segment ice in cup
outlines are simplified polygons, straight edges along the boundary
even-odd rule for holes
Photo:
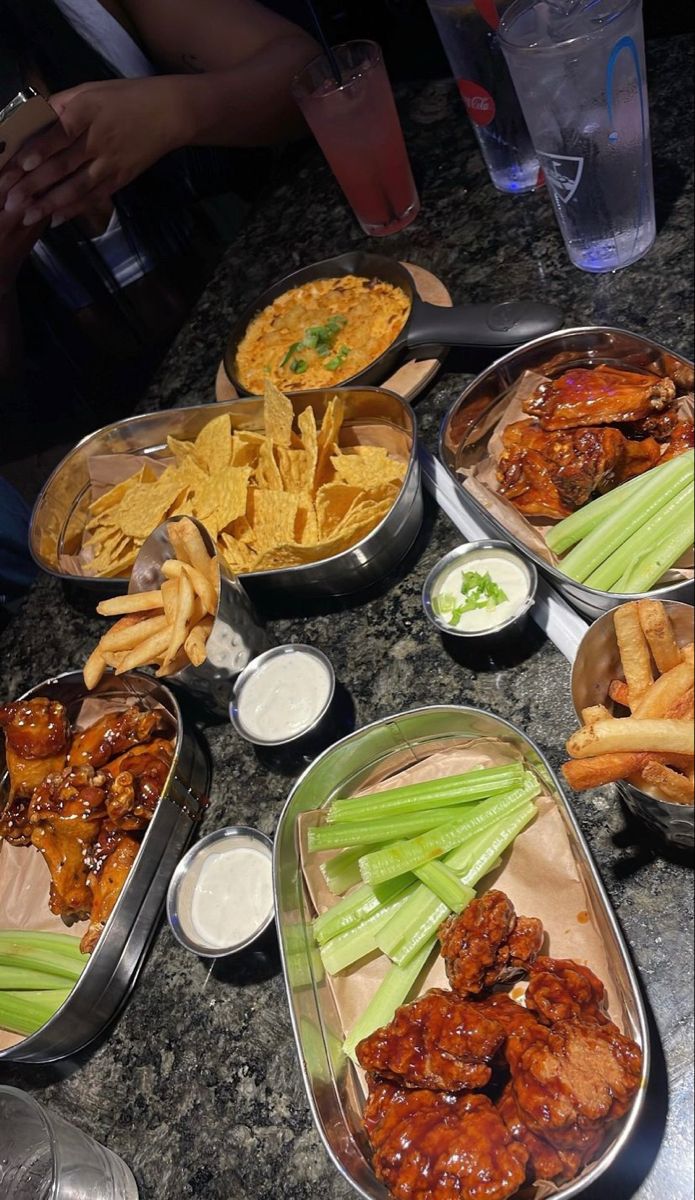
[[[383,236],[400,231],[417,217],[420,205],[390,84],[379,45],[370,41],[355,41],[334,47],[333,53],[340,75],[340,84],[334,76],[327,56],[319,56],[294,79],[293,95],[365,233],[371,236]]]
[[[656,236],[641,0],[517,0],[505,11],[497,31],[552,199],[555,214],[572,264],[588,272],[607,272],[630,265],[649,250]]]

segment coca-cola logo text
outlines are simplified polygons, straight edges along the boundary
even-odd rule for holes
[[[495,118],[495,104],[493,98],[485,88],[471,81],[465,80],[457,80],[458,87],[470,118],[474,123],[480,126],[486,126]]]

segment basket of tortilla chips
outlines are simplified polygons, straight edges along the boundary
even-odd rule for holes
[[[161,522],[186,512],[204,525],[228,569],[251,583],[266,583],[291,591],[345,594],[369,586],[392,570],[411,547],[422,522],[422,503],[414,413],[403,400],[384,389],[367,388],[284,394],[268,383],[264,397],[165,411],[132,418],[97,431],[78,444],[54,471],[36,503],[30,528],[30,547],[39,566],[50,574],[101,588],[127,588],[131,568],[144,541]]]

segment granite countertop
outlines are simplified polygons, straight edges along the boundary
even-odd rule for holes
[[[102,1044],[73,1065],[0,1069],[0,1080],[23,1086],[122,1155],[135,1171],[142,1200],[271,1200],[346,1200],[355,1193],[332,1167],[313,1127],[298,1068],[276,946],[272,942],[216,971],[181,948],[163,924],[128,1007]],[[569,266],[544,193],[512,199],[493,192],[452,83],[413,84],[401,96],[404,125],[422,197],[422,214],[408,230],[371,248],[430,268],[446,282],[456,301],[535,296],[562,305],[569,324],[607,323],[648,334],[679,352],[692,354],[691,41],[678,37],[651,44],[648,56],[659,236],[645,260],[613,276],[590,277]],[[627,1152],[588,1196],[592,1200],[683,1200],[692,1195],[692,874],[688,863],[658,850],[650,834],[630,819],[611,787],[571,798],[632,951],[650,1008],[654,1064],[642,1123]],[[274,639],[309,641],[327,652],[354,703],[357,725],[420,704],[470,702],[518,724],[558,768],[564,742],[574,725],[567,661],[539,635],[524,642],[511,666],[454,662],[420,611],[421,582],[437,558],[461,539],[428,501],[423,531],[405,572],[370,600],[270,622]],[[228,253],[146,398],[148,409],[209,401],[227,329],[244,302],[294,266],[370,242],[361,235],[316,150],[297,151],[296,165],[273,190]],[[79,668],[101,629],[89,597],[43,577],[1,639],[2,695],[12,696],[60,669]],[[249,823],[272,835],[291,779],[268,769],[226,724],[200,723],[214,762],[213,785],[202,834],[228,823]],[[451,354],[445,371],[416,405],[422,437],[434,449],[438,422],[474,369],[469,359]]]

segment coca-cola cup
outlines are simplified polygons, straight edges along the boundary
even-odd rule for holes
[[[497,190],[507,193],[519,193],[533,190],[542,183],[543,178],[507,65],[498,42],[497,30],[502,12],[508,5],[508,0],[428,0],[429,7],[443,44],[492,182]]]

